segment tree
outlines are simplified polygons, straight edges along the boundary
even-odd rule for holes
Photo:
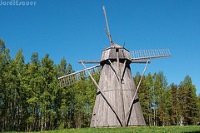
[[[41,130],[46,129],[44,130],[53,129],[51,128],[53,124],[53,119],[54,119],[56,114],[55,111],[54,105],[55,97],[56,92],[58,88],[57,84],[57,80],[55,74],[56,76],[56,68],[53,64],[53,60],[50,59],[48,54],[46,54],[44,58],[42,58],[41,66],[42,78],[42,84],[40,92],[41,94],[39,98],[40,104],[41,122]]]
[[[9,69],[11,60],[10,57],[10,53],[9,55],[10,50],[6,48],[4,41],[0,39],[0,123],[1,131],[9,131],[11,123],[11,122],[8,116],[9,116],[9,94],[10,92],[8,88],[9,82],[9,78],[8,74],[10,70]]]
[[[198,111],[197,116],[199,116],[198,119],[198,125],[200,125],[200,93],[198,96],[198,103],[197,101]]]
[[[25,63],[24,59],[23,52],[22,50],[19,50],[16,55],[14,59],[15,60],[12,60],[10,64],[10,68],[9,68],[11,73],[9,75],[10,79],[10,83],[8,84],[12,85],[11,89],[13,93],[9,96],[11,96],[10,98],[11,102],[13,99],[12,105],[13,103],[12,114],[13,112],[12,118],[13,122],[13,130],[21,130],[21,121],[25,121],[24,120],[22,112],[22,110],[25,100],[20,98],[23,97],[24,93],[23,79],[22,77],[24,76],[26,70],[25,69]]]
[[[153,75],[152,77],[151,73],[148,73],[147,77],[146,78],[147,91],[148,101],[148,108],[147,106],[148,110],[147,114],[148,116],[148,120],[146,120],[146,122],[149,126],[153,125],[153,110],[152,106],[153,108],[152,102],[153,104],[153,87],[154,89],[153,84]]]
[[[197,114],[198,114],[197,104],[196,89],[194,85],[192,84],[192,80],[190,76],[188,74],[184,79],[184,81],[180,83],[179,90],[179,96],[181,112],[181,115],[183,119],[183,124],[188,125],[190,125],[197,124],[198,118]]]
[[[155,73],[153,77],[154,81],[154,86],[153,90],[154,96],[154,115],[155,125],[167,125],[168,122],[169,124],[169,120],[168,111],[169,111],[167,106],[166,106],[169,102],[169,98],[166,96],[169,95],[165,93],[167,88],[167,82],[166,78],[163,73],[164,72],[160,72],[157,74]]]
[[[173,83],[170,85],[170,91],[171,89],[170,93],[171,91],[171,100],[172,104],[171,109],[170,115],[171,113],[171,124],[174,125],[178,125],[180,121],[180,110],[179,106],[178,93],[178,86]]]
[[[73,85],[62,88],[60,86],[57,92],[55,100],[56,102],[55,106],[57,111],[56,112],[58,120],[58,125],[60,129],[68,127],[68,128],[73,127],[75,127],[74,114],[74,106],[75,108],[74,101],[75,94],[74,91],[74,85]],[[58,77],[69,74],[73,72],[74,72],[70,63],[67,64],[66,59],[63,58],[57,68],[58,70]]]
[[[43,81],[41,63],[40,64],[38,53],[33,53],[31,57],[31,63],[28,64],[28,75],[25,77],[28,79],[28,83],[26,87],[26,90],[30,92],[29,93],[27,96],[27,102],[29,105],[29,107],[27,109],[29,110],[28,115],[29,116],[27,120],[27,121],[29,125],[29,130],[37,131],[39,130],[41,125],[40,125],[39,121],[40,117],[40,100],[41,91],[40,91],[43,84]]]

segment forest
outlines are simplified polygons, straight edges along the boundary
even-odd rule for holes
[[[94,105],[97,89],[90,78],[83,78],[76,83],[70,86],[62,88],[59,85],[57,78],[60,76],[74,72],[72,65],[66,62],[66,59],[62,58],[59,64],[55,64],[53,60],[52,60],[47,53],[43,58],[39,59],[39,53],[35,52],[30,58],[30,62],[26,63],[23,55],[23,51],[19,50],[13,58],[11,58],[9,48],[6,48],[5,42],[0,38],[0,131],[37,131],[70,128],[76,128],[89,127],[92,111]],[[200,95],[196,95],[196,88],[193,84],[190,76],[187,74],[179,84],[173,84],[175,83],[168,84],[165,76],[163,72],[156,72],[154,73],[149,73],[143,77],[138,93],[139,98],[142,108],[143,113],[147,126],[158,126],[181,125],[197,125],[200,121]],[[138,71],[133,78],[137,86],[141,75]],[[93,77],[98,81],[99,77],[99,73],[93,73]]]

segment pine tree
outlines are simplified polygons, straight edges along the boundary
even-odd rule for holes
[[[197,112],[198,114],[197,104],[196,89],[194,85],[193,86],[191,78],[188,74],[184,79],[184,81],[180,83],[179,90],[179,95],[181,96],[179,96],[181,112],[181,117],[183,120],[183,124],[186,125],[190,125],[197,124],[198,119]]]
[[[5,99],[4,101],[5,93],[5,89],[3,89],[5,85],[4,85],[3,81],[4,77],[3,74],[5,67],[4,57],[5,49],[5,45],[4,41],[0,39],[0,65],[1,63],[0,68],[0,126],[1,128],[2,126],[1,131],[4,131],[5,129],[5,121],[3,117],[5,111],[4,110],[5,102],[4,104]]]
[[[166,106],[165,106],[168,101],[167,97],[165,92],[167,88],[167,83],[166,78],[163,73],[164,72],[159,72],[157,75],[155,72],[154,77],[154,86],[153,90],[154,96],[154,115],[155,125],[166,125],[167,122],[168,124],[168,119],[169,119],[167,114],[168,112],[168,110]]]
[[[180,111],[179,107],[178,92],[178,86],[173,83],[170,85],[171,93],[171,100],[172,104],[171,109],[170,115],[171,113],[171,124],[174,125],[178,125],[178,124],[180,121]]]
[[[67,128],[75,127],[74,114],[74,110],[75,106],[74,103],[74,99],[75,95],[73,85],[69,86],[62,88],[59,87],[59,88],[56,94],[57,95],[55,99],[56,103],[55,105],[57,110],[56,112],[58,121],[58,125],[60,129]],[[58,68],[58,77],[69,74],[73,72],[74,72],[70,63],[69,64],[65,61],[67,60],[63,58],[57,68]]]
[[[199,94],[197,99],[198,99],[197,105],[198,107],[198,114],[197,112],[198,119],[198,123],[196,124],[200,125],[200,94]]]
[[[43,80],[41,69],[41,65],[39,59],[38,53],[33,53],[31,57],[31,62],[32,63],[28,64],[28,73],[27,77],[28,81],[27,88],[26,88],[29,92],[29,94],[27,96],[27,102],[29,105],[29,107],[27,108],[29,111],[29,116],[27,121],[29,125],[30,130],[37,131],[40,129],[39,119],[40,115],[40,111],[39,113],[40,107],[39,100],[41,93],[41,88],[43,83],[42,79]]]
[[[40,104],[41,122],[41,130],[45,129],[46,130],[51,129],[51,128],[53,124],[53,118],[54,118],[56,113],[55,112],[54,104],[55,98],[55,91],[58,89],[56,88],[57,80],[55,74],[56,76],[56,69],[53,63],[53,60],[50,59],[48,54],[43,58],[42,59],[41,64],[42,64],[41,68],[42,76],[43,76],[41,90],[40,89],[41,94],[39,100],[40,100]]]
[[[62,89],[64,88],[58,87],[58,89],[56,93],[55,102],[55,109],[56,113],[55,126],[59,128],[59,129],[63,129],[64,127],[64,119],[63,115],[64,115],[67,109],[65,102],[66,102],[65,97],[64,95],[63,97],[63,94],[66,89],[67,88]],[[63,58],[60,63],[59,65],[58,63],[57,70],[57,77],[59,77],[65,75],[67,70],[66,69],[66,64],[67,66],[66,59]]]
[[[8,110],[9,112],[9,92],[10,92],[8,88],[9,78],[8,74],[11,60],[10,57],[10,53],[9,55],[10,50],[6,48],[4,41],[0,39],[0,121],[1,131],[9,131],[10,122],[9,115]]]
[[[153,99],[153,75],[152,77],[151,73],[148,73],[147,77],[146,78],[147,91],[148,101],[148,108],[147,106],[148,110],[147,114],[148,116],[148,120],[146,120],[146,122],[149,126],[153,125],[153,107],[152,109],[153,105],[152,107]]]
[[[19,129],[20,125],[20,121],[22,121],[22,105],[24,102],[23,98],[22,100],[21,98],[23,94],[22,77],[23,77],[25,72],[24,71],[25,63],[24,59],[23,52],[22,50],[19,50],[16,55],[14,59],[10,64],[11,67],[9,68],[11,72],[10,74],[10,78],[11,78],[10,84],[12,84],[12,88],[13,94],[12,99],[14,100],[12,104],[13,104],[13,110],[12,108],[13,116],[12,114],[13,125],[13,129],[15,132],[18,126],[18,130],[21,130]]]

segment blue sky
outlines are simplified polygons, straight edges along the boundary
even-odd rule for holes
[[[60,63],[62,58],[66,58],[67,62],[72,64],[73,68],[77,70],[83,69],[83,66],[76,61],[81,60],[100,60],[101,56],[101,51],[109,46],[109,41],[105,33],[105,22],[102,7],[105,4],[110,29],[114,42],[121,45],[125,45],[128,50],[149,49],[158,49],[169,48],[171,52],[172,58],[152,60],[147,69],[146,74],[149,72],[153,73],[156,72],[163,71],[167,79],[169,84],[173,83],[178,84],[183,81],[186,75],[189,75],[197,89],[197,94],[200,94],[200,61],[199,57],[200,49],[200,0],[113,0],[18,0],[18,2],[29,1],[37,2],[35,6],[27,6],[5,5],[1,4],[3,2],[15,0],[0,0],[0,36],[6,43],[6,45],[11,51],[11,55],[13,58],[19,49],[23,49],[23,53],[26,61],[28,63],[33,52],[38,52],[40,57],[43,58],[45,54],[49,54],[50,58],[54,60],[56,64]],[[144,65],[133,64],[131,65],[133,76],[138,71],[142,72]]]

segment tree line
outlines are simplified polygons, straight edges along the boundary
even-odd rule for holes
[[[152,126],[158,126],[181,125],[197,125],[200,121],[200,94],[198,97],[196,94],[196,89],[194,85],[192,84],[192,80],[190,76],[188,75],[187,74],[183,81],[178,85],[177,85],[173,83],[169,85],[168,86],[167,80],[163,73],[164,72],[153,73],[153,76],[150,72],[148,75],[144,77],[138,92],[139,97],[143,112],[144,117],[147,125]],[[136,83],[137,84],[141,76],[138,72],[136,75],[134,79]]]
[[[90,78],[84,78],[73,85],[62,88],[59,85],[57,78],[60,76],[74,72],[72,65],[66,62],[66,59],[62,59],[59,64],[54,64],[54,62],[47,53],[41,60],[38,53],[33,53],[28,63],[25,63],[23,51],[19,49],[14,58],[11,58],[10,51],[6,46],[3,40],[0,39],[0,131],[33,131],[48,130],[68,128],[72,128],[89,127],[97,90]],[[196,125],[200,120],[200,96],[196,96],[196,88],[192,83],[192,79],[188,76],[178,85],[174,84],[168,85],[166,78],[162,72],[145,75],[139,89],[139,97],[146,123],[150,126],[185,125]],[[137,84],[141,76],[139,72],[134,77],[135,83]],[[99,73],[93,73],[94,78],[99,81]]]

